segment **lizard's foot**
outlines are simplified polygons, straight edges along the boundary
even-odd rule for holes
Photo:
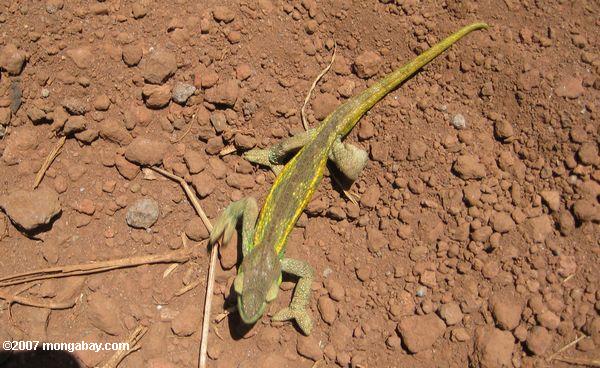
[[[236,226],[239,220],[242,219],[242,249],[244,256],[250,248],[254,234],[254,228],[258,213],[258,208],[255,200],[251,196],[232,203],[226,208],[218,218],[210,234],[209,244],[213,244],[217,241],[222,238],[224,244],[228,243],[236,229]]]
[[[366,165],[368,161],[368,153],[362,149],[347,143],[344,143],[339,140],[334,143],[334,144],[330,153],[329,158],[344,175],[352,182],[356,181]]]
[[[269,167],[273,166],[270,159],[270,149],[263,149],[255,148],[244,153],[243,152],[243,157],[250,162]]]
[[[283,309],[276,313],[272,318],[272,320],[277,321],[285,321],[294,319],[302,331],[306,335],[310,335],[313,326],[312,319],[310,314],[305,307],[295,307],[291,306]]]

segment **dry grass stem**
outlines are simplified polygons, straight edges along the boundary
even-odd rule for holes
[[[33,185],[33,189],[37,188],[43,178],[45,173],[48,169],[54,160],[59,154],[66,140],[66,136],[60,137],[60,139],[52,150],[48,155],[45,160],[41,168],[37,174]]]
[[[336,53],[338,45],[334,44],[333,53],[330,62],[321,72],[316,78],[313,82],[307,94],[301,109],[301,117],[303,125],[305,130],[309,130],[308,122],[307,121],[305,111],[306,107],[314,89],[315,89],[317,84],[326,73],[328,72],[335,60]]]

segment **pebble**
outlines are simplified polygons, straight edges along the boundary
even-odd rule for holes
[[[570,234],[574,231],[575,227],[575,220],[573,216],[570,211],[566,210],[563,210],[559,212],[558,217],[558,223],[561,234],[565,235],[565,236]]]
[[[93,106],[95,110],[100,111],[106,111],[109,109],[111,102],[109,98],[106,94],[101,94],[96,97],[93,102]]]
[[[147,107],[153,109],[159,109],[164,107],[168,105],[171,99],[171,87],[165,84],[165,85],[156,86],[154,85],[146,85],[142,90],[142,96]]]
[[[200,331],[200,324],[202,316],[198,311],[196,306],[192,304],[187,306],[175,316],[171,322],[171,329],[175,335],[182,337],[190,336],[194,334],[196,331]]]
[[[335,303],[326,295],[319,297],[317,305],[321,316],[322,320],[330,325],[336,320],[337,316],[337,309]]]
[[[513,330],[519,325],[521,318],[523,306],[510,298],[503,297],[499,297],[493,302],[492,307],[492,314],[495,320],[497,325],[501,328],[507,330]]]
[[[424,157],[427,151],[428,147],[423,141],[419,140],[414,140],[409,144],[409,148],[407,158],[408,161],[416,161]]]
[[[63,128],[63,133],[67,135],[73,134],[77,132],[80,132],[86,129],[86,124],[87,126],[86,119],[82,116],[70,116],[67,120]]]
[[[509,332],[500,330],[490,326],[485,326],[477,329],[476,334],[475,350],[473,354],[474,362],[473,366],[484,368],[492,368],[513,367],[512,360],[515,344],[513,335]]]
[[[174,53],[161,49],[157,49],[149,54],[144,60],[145,60],[141,67],[144,80],[148,83],[155,84],[161,84],[168,80],[177,70],[177,61]]]
[[[177,83],[173,89],[172,93],[172,97],[173,101],[179,104],[184,105],[191,96],[195,93],[196,89],[194,86],[186,83]]]
[[[299,335],[296,346],[298,354],[306,358],[316,362],[322,359],[323,355],[319,342],[319,340],[312,336],[303,336]]]
[[[560,208],[560,193],[557,191],[549,190],[545,190],[540,192],[540,196],[541,196],[544,202],[551,210],[555,212],[559,210]]]
[[[559,80],[555,87],[555,92],[558,97],[565,97],[571,99],[575,99],[581,96],[585,91],[583,84],[583,78],[576,76],[569,76]]]
[[[214,87],[208,89],[205,94],[205,100],[212,104],[218,105],[222,105],[226,107],[230,107],[234,106],[238,98],[239,94],[239,90],[238,81],[234,79],[230,80],[224,81],[218,84]]]
[[[461,114],[457,114],[453,116],[452,120],[452,124],[454,127],[455,128],[459,130],[464,129],[466,129],[467,125],[465,117]]]
[[[192,240],[197,241],[201,241],[206,239],[209,237],[209,233],[206,227],[201,219],[197,217],[193,217],[187,221],[184,230],[186,235]]]
[[[223,269],[228,270],[232,268],[237,264],[238,258],[238,233],[236,230],[232,235],[228,242],[222,245],[219,249],[220,262]]]
[[[215,180],[213,176],[204,171],[196,175],[192,176],[192,184],[200,198],[204,198],[211,194],[214,190],[216,186]]]
[[[324,93],[316,96],[312,103],[312,107],[315,118],[320,121],[325,119],[331,112],[333,112],[339,103],[336,97],[329,93]]]
[[[132,16],[136,19],[140,19],[147,15],[147,10],[143,2],[139,1],[141,2],[135,2],[132,6]]]
[[[128,145],[125,151],[125,159],[143,166],[153,166],[160,165],[169,147],[167,143],[149,139],[140,137],[137,137]]]
[[[121,334],[123,330],[123,328],[119,318],[119,309],[113,300],[109,297],[98,292],[95,292],[88,296],[86,312],[91,324],[100,330],[110,335],[117,336]]]
[[[540,326],[534,326],[529,332],[527,336],[526,345],[527,349],[532,353],[539,356],[543,355],[547,352],[549,348],[552,343],[552,336],[549,331],[545,328]]]
[[[234,137],[234,142],[236,147],[242,150],[247,150],[251,149],[256,146],[256,140],[254,137],[247,135],[239,133]]]
[[[576,201],[573,205],[573,212],[576,219],[582,222],[592,221],[595,222],[600,222],[600,206],[590,200],[585,199],[581,199]]]
[[[454,302],[449,302],[451,303],[443,304],[440,308],[440,316],[448,326],[455,325],[461,322],[463,317],[463,314],[458,303]]]
[[[256,183],[252,175],[235,173],[232,173],[227,176],[226,181],[227,185],[233,188],[242,190],[243,189],[250,189],[254,187]]]
[[[380,230],[374,227],[367,227],[367,240],[368,250],[373,253],[378,252],[388,247],[389,243],[388,239],[385,236]]]
[[[123,146],[130,144],[132,140],[132,137],[123,125],[123,124],[112,118],[107,118],[98,125],[100,126],[99,133],[102,138],[120,145]]]
[[[10,44],[5,45],[0,52],[0,67],[8,72],[9,75],[17,76],[22,72],[27,57],[25,53],[17,48],[14,44],[8,43]]]
[[[200,153],[196,151],[191,149],[187,149],[184,155],[184,161],[191,175],[197,174],[204,170],[206,166],[206,159]]]
[[[252,68],[249,64],[245,63],[241,63],[243,64],[239,64],[236,68],[236,78],[241,81],[243,81],[249,78],[252,74]]]
[[[0,108],[0,126],[8,126],[10,122],[12,115],[10,108]]]
[[[325,286],[328,291],[329,295],[333,300],[338,301],[338,302],[343,300],[345,295],[345,291],[343,287],[340,283],[336,281],[331,278],[328,278],[325,282]]]
[[[117,170],[125,179],[132,180],[136,177],[141,170],[139,166],[130,162],[120,155],[115,158],[115,166]]]
[[[505,140],[510,138],[514,136],[514,129],[512,125],[508,121],[504,120],[500,120],[495,122],[494,127],[494,133],[496,137],[500,140]]]
[[[0,196],[0,206],[15,225],[27,232],[36,231],[42,226],[50,224],[53,220],[61,211],[61,206],[58,195],[54,190],[44,187],[32,191],[22,190],[16,190],[7,195]]]
[[[371,51],[366,51],[357,56],[354,62],[354,69],[356,73],[359,78],[367,79],[377,74],[379,70],[382,63],[382,58],[378,53]]]
[[[129,226],[136,228],[144,228],[146,229],[150,227],[158,220],[159,214],[159,205],[156,200],[149,198],[144,198],[138,200],[128,207],[126,217],[126,221]]]
[[[232,22],[235,18],[235,14],[229,7],[223,6],[216,6],[213,11],[213,16],[216,21],[221,22],[228,23]]]
[[[89,110],[88,104],[81,99],[71,97],[67,97],[62,101],[62,105],[69,114],[74,115],[85,115]]]
[[[543,243],[549,234],[550,235],[553,231],[553,225],[550,216],[546,215],[543,215],[529,219],[524,223],[523,227],[525,231],[534,242]]]
[[[362,195],[360,199],[360,204],[365,207],[368,208],[374,208],[379,200],[379,199],[381,195],[380,189],[378,185],[370,185]]]
[[[514,221],[508,213],[504,212],[494,212],[490,218],[490,222],[492,227],[496,232],[501,233],[505,233],[509,232],[514,229],[516,225]]]
[[[141,46],[137,44],[130,44],[132,45],[127,45],[123,47],[122,53],[122,57],[123,61],[127,66],[131,67],[135,66],[139,64],[143,56],[143,50]],[[159,78],[155,76],[157,79]]]
[[[580,147],[577,153],[577,156],[583,165],[594,165],[600,162],[598,147],[597,143],[593,142],[589,142],[587,143],[583,143]]]
[[[405,318],[399,322],[397,328],[398,332],[402,338],[402,341],[410,353],[417,353],[431,348],[438,338],[442,336],[445,331],[446,327],[443,321],[437,316],[437,315],[433,314],[412,316]]]
[[[90,48],[86,46],[80,46],[82,47],[71,48],[66,51],[66,55],[71,58],[77,67],[81,69],[86,69],[92,65],[94,60],[94,56]]]
[[[483,179],[486,175],[486,170],[484,165],[480,163],[478,157],[471,155],[460,155],[456,160],[453,165],[453,169],[457,174],[461,178],[465,180],[476,179]]]

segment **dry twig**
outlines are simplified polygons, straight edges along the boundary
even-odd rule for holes
[[[210,322],[210,315],[214,286],[214,277],[217,253],[218,249],[218,243],[215,243],[211,249],[208,277],[204,307],[201,337],[201,341],[199,363],[200,368],[206,368],[207,357],[208,337]],[[169,178],[178,182],[182,187],[187,196],[209,232],[212,231],[212,224],[201,207],[195,195],[187,183],[184,179],[165,170],[153,166],[152,169]],[[186,287],[179,291],[183,293],[188,291]]]
[[[311,95],[317,84],[321,79],[330,69],[335,59],[337,47],[336,43],[334,45],[333,53],[330,62],[321,72],[316,78],[313,82],[307,94],[301,109],[301,117],[303,125],[305,130],[309,130],[308,123],[305,114],[306,105],[310,99]]]
[[[139,325],[129,336],[127,342],[130,349],[124,350],[118,350],[103,364],[98,368],[116,368],[120,364],[122,360],[130,354],[140,349],[142,347],[138,343],[148,330],[146,326]]]
[[[587,359],[577,358],[561,357],[557,357],[553,359],[556,360],[567,363],[572,364],[585,366],[594,367],[600,367],[600,359]]]
[[[548,357],[547,361],[550,362],[558,356],[559,354],[568,349],[576,344],[581,340],[587,336],[585,335],[581,335],[574,340],[564,346],[554,353],[549,357]]]
[[[33,189],[37,188],[43,178],[45,173],[51,164],[54,160],[59,154],[66,140],[66,136],[62,136],[56,145],[46,158],[41,168],[37,174],[34,182]]]
[[[18,296],[18,293],[13,295],[0,291],[0,298],[8,302],[10,309],[10,304],[16,303],[27,306],[57,310],[66,309],[72,308],[76,303],[76,299],[72,301],[62,302],[52,302],[36,301],[32,299],[24,297]]]

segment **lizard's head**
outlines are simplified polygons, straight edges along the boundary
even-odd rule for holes
[[[276,298],[281,278],[281,266],[279,258],[273,247],[254,247],[244,258],[234,282],[234,288],[238,296],[238,309],[242,320],[246,323],[251,324],[257,321],[263,314],[267,304]]]

